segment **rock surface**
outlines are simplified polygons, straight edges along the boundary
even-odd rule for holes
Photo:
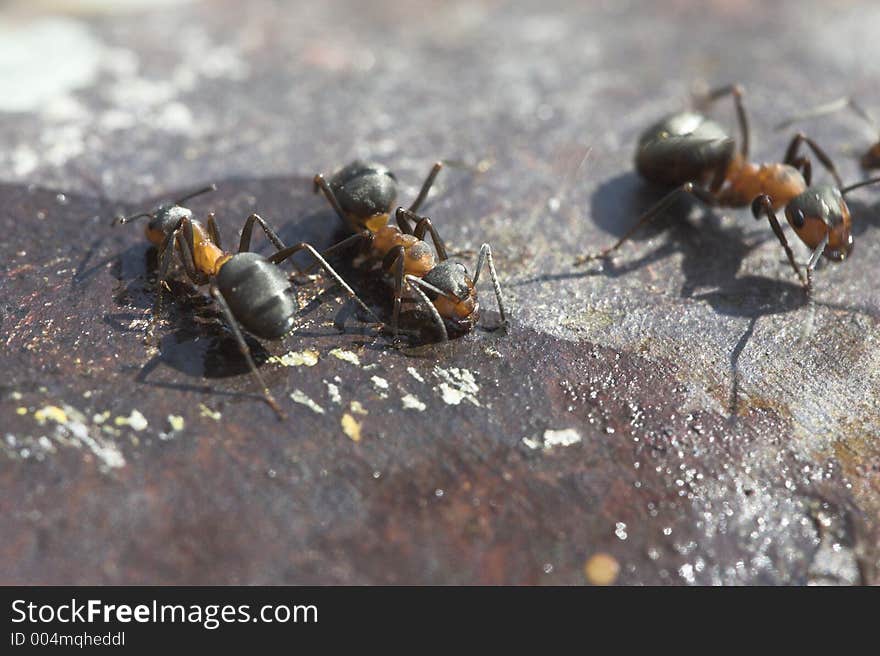
[[[790,136],[771,127],[800,107],[850,93],[880,113],[875,3],[721,1],[600,4],[435,2],[422,9],[400,1],[319,3],[221,2],[110,3],[93,0],[77,13],[49,16],[46,2],[9,2],[0,29],[0,78],[14,91],[0,99],[0,223],[0,331],[4,377],[0,393],[0,583],[584,583],[880,583],[880,215],[877,188],[853,194],[856,245],[851,261],[820,268],[813,304],[800,293],[770,230],[743,210],[708,212],[682,205],[622,251],[605,270],[572,268],[573,256],[608,244],[659,196],[632,173],[632,145],[647,123],[686,104],[692,83],[740,81],[747,86],[758,160],[779,159]],[[454,249],[474,250],[491,241],[513,320],[508,333],[499,332],[491,287],[480,283],[485,326],[454,343],[398,349],[357,320],[339,294],[318,281],[299,290],[312,298],[297,333],[280,343],[251,343],[269,384],[290,417],[282,424],[260,400],[232,340],[204,292],[174,281],[156,329],[158,349],[144,343],[154,311],[154,255],[137,228],[110,228],[110,218],[212,181],[220,190],[191,203],[199,216],[214,210],[230,244],[250,211],[273,220],[285,240],[328,246],[345,233],[308,180],[359,156],[382,160],[398,173],[406,201],[439,156],[492,163],[483,174],[446,170],[426,209]],[[855,157],[870,137],[846,115],[804,125],[837,159],[846,181],[860,176]],[[355,277],[355,286],[385,313],[382,290]],[[732,110],[720,104],[717,118],[732,126]]]

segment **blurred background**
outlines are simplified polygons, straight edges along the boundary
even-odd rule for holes
[[[0,184],[2,328],[6,353],[0,450],[0,581],[8,583],[877,583],[880,558],[880,329],[880,190],[867,188],[852,197],[856,244],[851,260],[819,270],[815,303],[805,302],[768,227],[741,210],[709,212],[685,204],[643,233],[605,270],[573,269],[573,256],[607,245],[659,196],[631,171],[638,133],[659,117],[687,106],[694,90],[738,81],[746,86],[757,161],[779,160],[792,133],[771,127],[805,107],[849,94],[880,115],[880,2],[865,1],[461,1],[7,0],[0,2]],[[214,181],[221,189],[192,202],[199,216],[214,209],[230,243],[247,213],[260,210],[288,238],[328,246],[340,237],[339,223],[308,183],[316,171],[331,172],[357,156],[380,160],[397,173],[407,201],[438,157],[490,162],[484,174],[445,170],[426,209],[452,246],[466,250],[491,241],[514,322],[509,334],[482,332],[410,355],[322,325],[260,352],[264,374],[295,420],[280,427],[232,362],[220,322],[193,319],[206,305],[197,293],[178,289],[157,356],[141,343],[154,304],[150,252],[139,230],[110,229],[111,216]],[[846,182],[861,178],[857,159],[873,136],[858,119],[843,113],[803,125],[836,159]],[[319,365],[291,367],[269,357],[315,351]],[[346,412],[360,426],[357,441],[339,427]],[[732,107],[721,102],[712,115],[733,128]],[[329,355],[335,347],[357,351],[357,365]],[[486,287],[487,321],[498,319]]]
[[[1,3],[0,78],[3,82],[0,171],[4,180],[37,182],[86,192],[83,177],[93,177],[107,194],[134,199],[158,189],[232,175],[257,176],[328,169],[361,154],[388,159],[398,168],[424,168],[424,161],[443,155],[480,154],[503,147],[507,156],[523,159],[576,147],[590,147],[592,161],[628,166],[634,137],[646,122],[685,103],[694,84],[739,81],[748,86],[750,108],[772,120],[806,104],[852,93],[870,105],[876,89],[877,59],[870,50],[880,9],[871,2],[772,3],[744,0],[629,2],[344,2],[224,1],[166,0],[7,0]],[[845,116],[827,122],[836,142],[858,140]],[[774,139],[767,121],[755,123],[759,140]],[[599,181],[584,173],[578,183],[588,188]]]

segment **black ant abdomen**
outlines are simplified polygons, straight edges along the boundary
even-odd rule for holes
[[[690,181],[706,184],[712,182],[707,176],[727,165],[733,157],[736,143],[719,124],[696,112],[684,112],[671,115],[657,122],[642,133],[636,150],[635,167],[640,176],[649,181],[668,186],[675,186]]]
[[[294,328],[295,316],[299,309],[296,300],[290,292],[291,286],[289,278],[279,267],[260,255],[250,252],[234,254],[221,266],[216,277],[216,284],[239,323],[254,336],[264,339],[281,339]]]

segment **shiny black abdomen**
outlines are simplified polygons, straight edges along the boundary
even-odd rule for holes
[[[720,125],[700,114],[689,112],[684,112],[668,116],[645,130],[639,140],[635,161],[636,170],[645,180],[669,186],[677,186],[687,182],[707,184],[720,168],[726,169],[734,154],[735,142]]]
[[[235,255],[221,266],[216,279],[216,283],[239,323],[249,332],[258,337],[265,339],[277,339],[284,336],[293,328],[295,316],[298,310],[297,303],[290,291],[291,284],[284,271],[257,253],[245,252]]]
[[[379,164],[356,160],[334,174],[328,182],[344,212],[361,217],[367,217],[377,214],[388,214],[397,196],[396,180],[393,174],[385,167]]]

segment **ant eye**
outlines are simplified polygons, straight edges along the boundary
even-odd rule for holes
[[[802,210],[798,209],[792,213],[792,217],[791,224],[796,228],[802,228],[805,224],[805,216]]]

